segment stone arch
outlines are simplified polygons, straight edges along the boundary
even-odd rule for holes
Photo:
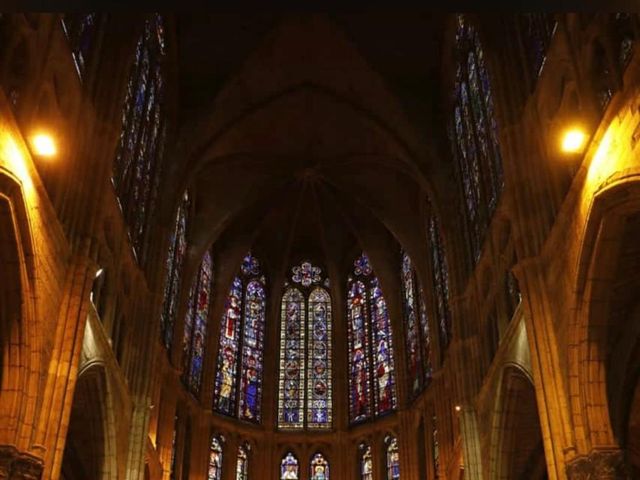
[[[515,364],[508,364],[503,369],[496,415],[494,422],[495,427],[493,447],[494,451],[491,462],[491,478],[500,479],[509,479],[522,478],[542,480],[548,478],[544,452],[544,446],[534,385],[530,376],[523,368]]]
[[[92,363],[86,366],[79,375],[75,390],[71,412],[68,431],[62,463],[61,478],[65,480],[101,480],[116,479],[118,474],[117,467],[116,442],[114,413],[107,376],[104,365],[97,363]]]
[[[27,211],[19,181],[0,168],[0,270],[4,273],[0,288],[0,444],[10,444],[25,450],[30,447],[29,440],[31,432],[31,425],[25,425],[24,419],[34,416],[35,405],[33,399],[38,397],[38,384],[37,375],[39,360],[39,351],[36,332],[38,328],[34,304],[33,281],[34,269],[32,243]]]
[[[568,467],[569,472],[588,472],[597,476],[611,471],[623,478],[628,474],[624,459],[626,446],[627,423],[632,417],[631,413],[640,364],[636,349],[640,343],[640,330],[629,323],[639,307],[634,296],[640,287],[636,272],[640,253],[635,245],[640,234],[640,183],[637,171],[630,169],[608,179],[607,183],[594,195],[586,219],[576,271],[576,313],[570,329],[568,359],[572,416],[577,432],[577,457]]]

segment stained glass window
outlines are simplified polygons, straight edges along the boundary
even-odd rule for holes
[[[505,290],[507,302],[507,318],[511,320],[522,298],[519,286],[518,281],[510,267],[505,274]],[[518,261],[514,253],[513,258],[512,265]]]
[[[165,283],[161,321],[162,334],[165,347],[170,350],[172,344],[174,323],[177,312],[180,291],[182,279],[182,270],[187,246],[186,235],[190,205],[189,193],[185,192],[179,205],[171,236],[169,242],[169,248],[166,263]]]
[[[177,441],[178,419],[178,415],[174,415],[174,420],[172,436],[171,450],[170,471],[170,478],[171,480],[175,479],[176,463]]]
[[[165,51],[164,22],[161,16],[153,15],[146,20],[143,31],[137,42],[134,59],[130,70],[122,115],[122,127],[113,168],[113,181],[122,212],[129,229],[129,236],[139,262],[144,263],[149,234],[150,217],[155,205],[162,161],[165,135],[165,127],[163,102],[164,94],[164,61]]]
[[[431,380],[433,371],[431,357],[431,338],[428,314],[427,309],[424,290],[419,282],[418,286],[420,307],[420,325],[422,342],[422,346],[424,385],[427,386]]]
[[[223,446],[224,439],[220,436],[213,436],[211,440],[209,452],[209,460],[208,465],[207,480],[221,480],[222,476]]]
[[[377,279],[374,274],[367,257],[364,253],[355,260],[353,274],[348,279],[347,309],[348,317],[349,365],[350,373],[349,380],[349,399],[350,419],[353,424],[394,410],[396,405],[395,376],[392,329],[385,300]]]
[[[399,450],[397,440],[397,438],[392,436],[388,436],[385,438],[386,452],[386,462],[387,480],[395,480],[400,479],[400,467]]]
[[[213,275],[212,257],[210,251],[205,252],[198,272],[190,290],[187,311],[185,316],[183,350],[183,381],[194,394],[198,394],[201,386],[204,351],[207,332],[207,325]]]
[[[477,31],[462,15],[458,15],[458,24],[456,36],[456,49],[457,63],[450,139],[464,201],[464,209],[467,237],[470,256],[474,261],[478,260],[487,227],[496,207],[503,185],[501,158],[498,141],[497,125],[495,120],[492,94],[484,54]]]
[[[360,480],[373,480],[373,464],[371,448],[370,446],[363,443],[359,447],[360,460],[359,461]]]
[[[282,480],[299,480],[299,467],[298,460],[292,452],[288,452],[282,460],[281,462],[280,473],[281,471],[280,478]]]
[[[88,63],[89,57],[96,41],[97,29],[100,18],[98,14],[94,13],[65,13],[62,18],[62,22],[65,33],[69,41],[74,61],[79,76],[82,80]]]
[[[248,480],[248,463],[249,445],[245,443],[245,444],[238,446],[238,452],[236,466],[236,480]]]
[[[525,14],[518,14],[519,27],[523,42],[523,46],[532,86],[535,85],[535,81],[538,77],[543,67],[547,52],[556,23],[554,19],[554,15],[550,13],[527,13]]]
[[[265,287],[265,278],[261,274],[258,260],[249,253],[243,260],[240,269],[239,275],[234,278],[227,297],[221,325],[213,405],[214,411],[257,423],[261,420],[262,377],[266,298]]]
[[[278,426],[284,429],[319,429],[330,428],[332,424],[332,357],[331,338],[332,332],[331,299],[329,293],[320,285],[324,284],[321,269],[306,261],[292,268],[292,282],[298,286],[288,286],[283,296],[281,306]]]
[[[328,462],[322,453],[317,453],[311,458],[310,469],[310,480],[329,480],[330,476],[329,468],[329,464]]]
[[[409,256],[406,252],[402,252],[401,282],[404,311],[404,322],[406,330],[405,334],[408,366],[408,376],[410,384],[410,391],[415,396],[420,392],[424,381],[421,344],[421,332],[419,328],[419,311],[416,287],[416,276]]]
[[[451,316],[449,302],[449,281],[448,266],[443,242],[438,219],[431,205],[428,202],[427,232],[427,236],[431,253],[431,267],[433,286],[436,303],[441,349],[442,352],[449,343],[451,335]]]

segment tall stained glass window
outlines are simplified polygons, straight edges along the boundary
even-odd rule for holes
[[[436,479],[439,478],[439,470],[440,466],[439,457],[439,444],[437,424],[437,419],[434,414],[432,417],[432,456],[434,472],[434,476]]]
[[[388,436],[385,438],[386,456],[386,462],[387,480],[395,480],[400,479],[400,467],[399,450],[397,440],[397,438],[392,436]]]
[[[463,15],[457,15],[456,48],[456,71],[450,139],[464,202],[464,212],[469,253],[474,262],[478,260],[487,227],[494,212],[503,186],[502,164],[498,141],[498,132],[494,114],[493,97],[483,51],[478,33]]]
[[[213,277],[213,268],[211,252],[206,251],[189,293],[189,298],[184,325],[183,354],[183,381],[192,392],[197,395],[200,391],[205,344],[207,333],[207,324]]]
[[[402,251],[401,283],[406,331],[406,343],[409,380],[411,393],[415,396],[427,385],[431,378],[432,372],[430,357],[430,333],[423,289],[419,285],[416,274],[409,256],[406,252]]]
[[[617,62],[622,71],[627,66],[633,52],[633,47],[637,34],[638,25],[637,20],[637,14],[625,12],[618,12],[613,14],[613,35],[616,43],[617,53]]]
[[[249,459],[248,458],[250,448],[248,444],[244,443],[238,447],[238,450],[236,466],[236,480],[248,480]]]
[[[330,480],[329,464],[328,462],[322,453],[316,453],[312,458],[310,464],[310,480]]]
[[[207,480],[221,480],[222,476],[223,447],[224,437],[214,435],[211,440],[209,452],[209,456],[207,476]]]
[[[90,55],[97,39],[98,28],[101,17],[96,13],[64,13],[62,20],[63,27],[71,48],[74,61],[79,77],[82,79],[86,70]]]
[[[369,445],[362,443],[359,447],[359,464],[360,480],[373,480],[373,462],[371,448]]]
[[[213,406],[214,410],[223,414],[258,423],[261,418],[263,352],[265,321],[265,278],[261,273],[258,260],[249,253],[243,260],[239,274],[234,278],[228,294],[221,325]]]
[[[299,480],[299,467],[298,460],[292,452],[288,452],[282,460],[280,468],[280,480]]]
[[[451,318],[449,298],[449,279],[447,259],[438,219],[430,203],[427,201],[427,236],[431,253],[431,268],[433,287],[436,304],[441,349],[442,353],[449,343],[451,338]]]
[[[129,229],[130,239],[139,262],[144,263],[149,235],[150,218],[155,206],[163,156],[165,133],[165,113],[163,109],[165,45],[164,22],[160,15],[151,15],[145,22],[143,30],[138,40],[129,76],[122,114],[122,127],[113,168],[113,181],[122,212]]]
[[[556,23],[553,14],[549,13],[526,13],[517,15],[520,33],[522,40],[525,58],[529,72],[530,82],[533,87],[543,67],[547,52]]]
[[[364,253],[355,260],[353,273],[348,277],[348,295],[347,299],[349,354],[349,401],[350,419],[352,423],[358,422],[387,413],[395,409],[396,405],[395,376],[392,330],[385,300],[377,279],[367,257]]]
[[[163,341],[166,348],[170,350],[173,339],[173,330],[178,306],[179,296],[182,280],[182,271],[187,245],[186,237],[189,211],[190,209],[190,200],[188,191],[186,191],[183,196],[177,212],[171,235],[169,242],[169,248],[166,261],[165,284],[164,291],[163,304],[161,316],[161,324]]]
[[[292,284],[287,283],[285,292],[282,298],[281,311],[278,426],[285,429],[319,429],[330,428],[332,424],[332,348],[331,340],[332,330],[331,299],[329,293],[322,285],[327,285],[327,279],[323,279],[322,270],[305,261],[292,268]]]

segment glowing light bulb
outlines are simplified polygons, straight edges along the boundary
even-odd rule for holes
[[[57,150],[55,142],[52,136],[48,134],[44,133],[38,133],[32,137],[31,141],[35,154],[41,156],[47,157],[51,157],[57,154]]]
[[[577,128],[572,128],[565,133],[562,142],[562,150],[566,153],[578,153],[583,150],[586,139],[586,134],[581,130]]]

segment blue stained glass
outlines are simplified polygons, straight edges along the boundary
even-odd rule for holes
[[[431,360],[431,340],[429,323],[425,295],[422,285],[419,285],[420,318],[420,325],[422,336],[422,349],[424,380],[425,386],[429,383],[432,377],[433,370]]]
[[[332,321],[331,314],[331,300],[328,292],[321,288],[316,288],[310,293],[308,301],[308,329],[307,390],[307,427],[312,428],[327,428],[331,426],[332,418],[332,400],[331,396],[332,388],[332,359],[331,336]]]
[[[166,262],[166,269],[165,284],[162,313],[161,314],[161,325],[164,344],[167,349],[171,349],[173,338],[173,331],[181,284],[183,264],[187,246],[186,237],[186,233],[190,201],[188,192],[185,192],[178,210],[171,238],[169,244],[169,249]]]
[[[393,351],[393,342],[389,317],[385,300],[376,277],[371,283],[370,292],[371,306],[372,328],[374,346],[375,384],[375,394],[374,398],[376,414],[380,415],[393,410],[396,406],[395,387],[395,377]]]
[[[402,252],[402,275],[401,282],[404,307],[404,312],[406,332],[406,341],[408,368],[408,375],[412,394],[415,395],[419,393],[423,385],[422,362],[422,353],[420,345],[420,331],[418,325],[418,306],[416,294],[416,290],[415,273],[409,256],[406,252]]]
[[[280,473],[280,480],[299,480],[299,466],[297,458],[293,454],[292,452],[288,452],[281,462]]]
[[[458,28],[456,34],[456,49],[457,61],[451,131],[456,133],[450,137],[453,156],[457,163],[457,173],[464,199],[465,231],[471,260],[477,261],[481,250],[483,238],[498,201],[503,185],[503,177],[501,157],[498,142],[498,133],[488,72],[485,63],[484,53],[477,33],[473,27],[467,23],[462,15],[458,15]]]
[[[302,262],[300,266],[296,266],[292,268],[292,280],[294,283],[298,283],[304,286],[304,287],[308,287],[313,284],[319,283],[321,279],[321,268],[313,266],[310,262]]]
[[[451,319],[449,303],[449,286],[448,267],[438,220],[429,206],[429,216],[427,224],[431,254],[433,283],[438,315],[438,321],[440,329],[440,341],[442,346],[445,347],[449,344],[451,329]]]
[[[75,65],[79,76],[82,79],[85,73],[88,61],[97,33],[97,28],[99,21],[97,13],[87,13],[77,14],[65,13],[63,17],[63,23],[66,34],[69,40]]]
[[[360,281],[351,280],[348,295],[348,326],[349,342],[350,396],[349,401],[351,422],[363,421],[371,416],[371,381],[370,372],[371,368],[369,356],[370,348],[370,341],[367,293],[364,284]]]
[[[245,313],[244,318],[242,371],[240,397],[240,408],[239,417],[247,420],[260,421],[261,386],[263,357],[262,359],[265,316],[265,293],[263,283],[259,280],[253,280],[247,284],[245,302]]]
[[[372,269],[367,255],[363,253],[363,254],[354,261],[354,274],[357,276],[367,276],[372,273]]]
[[[226,303],[220,334],[213,408],[217,412],[236,417],[240,419],[258,423],[261,419],[262,379],[266,300],[264,276],[260,276],[259,262],[249,253],[244,259],[240,267],[240,275],[234,278]]]
[[[386,460],[387,480],[395,480],[400,479],[400,469],[399,450],[397,440],[397,438],[393,437],[388,437],[385,439],[386,447]]]
[[[330,480],[330,475],[329,464],[325,457],[320,453],[316,453],[311,460],[310,467],[310,480]]]
[[[194,280],[189,296],[188,308],[185,317],[185,326],[183,364],[183,379],[191,391],[195,394],[199,393],[201,384],[204,354],[211,289],[213,278],[212,271],[213,267],[211,253],[207,250],[202,260],[198,274]]]
[[[290,288],[284,293],[282,301],[281,314],[280,353],[279,378],[279,389],[280,393],[278,415],[278,425],[282,428],[300,429],[304,427],[304,364],[306,344],[305,339],[305,301],[301,292],[295,288]]]
[[[163,98],[163,68],[160,42],[164,43],[164,39],[149,33],[157,30],[162,18],[156,14],[145,22],[145,28],[137,43],[134,60],[129,76],[122,116],[122,127],[113,170],[113,181],[123,215],[128,226],[133,248],[139,262],[144,263],[149,234],[150,215],[157,196],[163,148],[158,146],[159,138],[163,140],[165,135],[159,135],[163,117],[161,106]]]
[[[354,264],[354,274],[368,272],[363,280],[354,280],[353,276],[348,278],[348,296],[347,300],[349,355],[349,395],[350,419],[352,423],[363,421],[374,415],[382,415],[396,409],[395,377],[392,330],[385,300],[376,278],[364,253]]]
[[[239,348],[240,324],[242,308],[242,280],[237,276],[233,281],[228,295],[225,307],[220,335],[216,388],[214,397],[215,409],[219,412],[229,415],[233,415],[235,411],[237,360]]]

